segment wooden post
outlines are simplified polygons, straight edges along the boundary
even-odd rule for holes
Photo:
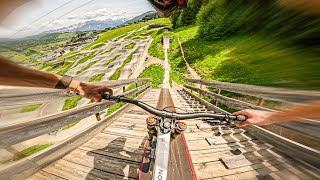
[[[95,115],[97,120],[98,121],[102,120],[101,119],[100,113],[96,113]]]
[[[123,92],[125,92],[125,85],[123,88]]]
[[[221,89],[218,89],[217,94],[220,95],[221,93]],[[216,106],[218,106],[218,100],[216,100],[215,105]]]
[[[200,81],[200,89],[202,89],[202,81]],[[201,99],[203,97],[201,93],[200,96]]]
[[[135,87],[138,88],[138,83],[135,83]],[[136,98],[138,95],[138,91],[136,94]]]
[[[264,104],[264,100],[266,99],[263,98],[259,98],[257,105],[258,106],[262,106]]]

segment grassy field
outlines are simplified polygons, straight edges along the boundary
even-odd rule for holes
[[[65,100],[64,107],[63,105],[62,111],[64,111],[75,108],[78,104],[78,102],[83,98],[80,96],[75,96],[77,97],[73,97]]]
[[[305,50],[293,47],[288,47],[288,45],[276,40],[257,35],[247,36],[233,36],[229,38],[215,41],[205,41],[197,36],[198,26],[181,27],[175,30],[173,36],[179,35],[185,52],[186,59],[190,64],[204,79],[238,83],[282,87],[302,89],[319,89],[320,84],[319,79],[314,75],[318,73],[318,67],[319,57],[315,56],[315,52]],[[183,83],[183,75],[187,72],[181,56],[181,52],[178,51],[179,45],[173,41],[169,55],[170,64],[175,72],[171,72],[171,76],[178,82]]]
[[[101,44],[97,44],[93,46],[90,48],[91,50],[99,48],[105,45],[104,43],[99,43]]]
[[[152,87],[154,88],[158,88],[161,83],[162,85],[164,78],[164,70],[162,66],[160,65],[155,65],[153,64],[146,68],[139,76],[139,78],[151,78]]]
[[[124,49],[133,49],[136,44],[137,43],[132,42],[134,43],[131,43],[125,46]]]
[[[105,75],[105,73],[101,73],[101,74],[94,75],[94,76],[90,78],[89,82],[97,82],[101,81],[101,80]]]
[[[85,71],[98,62],[99,61],[94,61],[92,62],[91,62],[83,68],[81,70],[77,71],[77,75]]]
[[[168,55],[169,63],[171,67],[170,74],[170,84],[172,83],[171,79],[172,80],[180,84],[184,84],[185,82],[185,75],[188,73],[186,65],[183,60],[178,41],[178,37],[176,33],[174,32],[161,32],[163,33],[158,33],[158,34],[152,43],[148,51],[150,55],[159,58],[159,59],[164,60],[164,55],[162,41],[163,36],[168,36],[172,38],[173,38],[173,40],[170,45],[170,47],[168,51]]]
[[[117,58],[121,56],[122,55],[117,55],[104,64],[104,66],[108,66],[110,63],[114,62]]]
[[[114,105],[113,105],[110,107],[105,115],[106,116],[110,115],[111,114],[122,107],[123,105],[124,107],[125,103],[121,102],[119,103],[118,103]]]
[[[155,37],[148,50],[149,55],[159,58],[160,60],[164,60],[163,44],[162,43],[163,33],[160,34]]]
[[[3,161],[0,161],[0,164],[4,164],[12,161],[16,161],[31,155],[41,151],[53,145],[54,144],[38,144],[40,145],[35,145],[26,149],[22,150],[19,154],[14,155],[11,159]]]
[[[22,113],[30,112],[34,111],[39,108],[42,104],[35,104],[37,105],[33,105],[22,107],[20,111]]]
[[[164,70],[162,66],[160,65],[151,65],[143,71],[140,75],[139,78],[151,78],[152,87],[154,88],[158,88],[160,84],[162,84],[164,77]],[[105,116],[107,116],[111,114],[122,107],[122,106],[126,104],[121,102],[114,105],[109,108]],[[136,86],[135,84],[131,84],[126,90],[127,91],[129,91],[135,88]],[[142,84],[143,83],[138,83],[138,86],[141,86]],[[135,95],[130,98],[134,98],[136,97]]]
[[[125,66],[125,65],[131,61],[132,59],[132,57],[134,53],[133,51],[126,59],[123,63],[121,67],[119,67],[109,79],[112,80],[118,80],[120,76],[121,71]]]
[[[124,26],[126,27],[119,28],[105,32],[99,35],[99,39],[85,47],[84,50],[87,49],[88,49],[95,45],[99,43],[103,43],[107,41],[127,33],[133,30],[138,29],[144,26],[151,24],[157,24],[170,25],[170,20],[166,18],[161,18],[159,19],[151,20],[147,22],[143,23],[134,24],[129,26]]]
[[[105,51],[101,53],[101,55],[112,52],[115,48],[116,47],[114,47],[110,48],[110,49]]]
[[[95,57],[94,53],[92,53],[87,56],[83,58],[79,61],[77,65],[84,63],[89,60]]]

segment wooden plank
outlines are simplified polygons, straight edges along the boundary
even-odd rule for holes
[[[115,158],[95,153],[96,152],[89,151],[85,151],[78,149],[77,149],[72,152],[64,157],[63,158],[64,160],[82,165],[88,167],[96,169],[115,174],[121,176],[133,178],[136,178],[140,164],[135,162],[127,161],[126,161],[121,158]]]
[[[112,142],[113,145],[124,146],[125,148],[132,149],[139,149],[144,148],[142,144],[144,144],[145,139],[141,139],[126,137],[113,135],[111,134],[100,133],[89,141],[83,144],[82,146],[94,148],[99,149],[103,148],[108,144]]]
[[[111,179],[128,179],[130,178],[126,177],[107,172],[97,169],[90,167],[80,165],[76,163],[71,162],[61,159],[43,169],[44,172],[47,172],[66,179],[70,179],[82,180],[84,179],[89,180],[104,179],[107,177]],[[32,180],[33,176],[29,178]]]
[[[264,103],[265,99],[263,98],[259,98],[258,103],[257,101],[257,106],[262,106]]]
[[[276,111],[274,110],[254,105],[237,100],[227,97],[215,94],[215,93],[205,91],[188,85],[185,85],[186,88],[192,89],[197,92],[200,93],[204,94],[209,97],[213,99],[221,99],[220,103],[224,104],[232,108],[240,110],[245,109],[253,109],[269,111]],[[318,130],[320,127],[320,122],[306,119],[305,118],[303,122],[296,122],[284,123],[278,124],[278,125],[295,131],[301,134],[305,134],[305,137],[309,136],[318,138],[319,136]]]
[[[211,98],[216,101],[220,101],[218,102],[227,106],[238,110],[247,109],[252,109],[270,111],[274,111],[274,110],[255,105],[231,98],[211,92],[206,91],[192,86],[186,85],[184,85],[184,87],[194,91]]]
[[[37,173],[31,177],[30,177],[25,180],[65,180],[65,178],[60,177],[50,173],[43,171],[41,171]]]
[[[143,137],[142,138],[148,135],[149,134],[145,131],[138,131],[125,129],[109,128],[103,131],[105,133],[117,135],[122,135],[124,137],[134,137],[139,138]]]
[[[18,161],[1,170],[0,173],[0,179],[13,179],[11,178],[22,179],[28,177],[54,161],[60,158],[69,152],[80,146],[80,145],[102,132],[103,129],[111,124],[120,116],[128,109],[126,108],[133,107],[127,104],[109,116],[105,120],[100,121],[84,130],[69,138],[64,141],[54,145],[54,146],[50,147],[45,150]],[[148,90],[144,92],[144,93],[137,97],[139,100],[144,94],[148,93]]]
[[[221,93],[221,89],[218,89],[217,92],[218,95],[222,94]],[[215,106],[218,106],[219,101],[216,101],[215,104]]]
[[[143,156],[144,149],[132,149],[119,146],[110,144],[104,147],[106,148],[98,149],[85,146],[79,147],[79,149],[86,151],[90,151],[90,152],[115,158],[120,159],[126,160],[128,161],[140,163]]]
[[[118,129],[131,130],[140,131],[147,132],[147,126],[145,125],[146,126],[140,125],[140,126],[133,124],[120,124],[122,125],[117,124],[113,124],[109,127],[112,128]]]
[[[245,156],[241,155],[236,155],[238,156],[229,156],[221,158],[221,159],[225,165],[226,165],[228,169],[234,169],[236,168],[248,166],[252,164],[249,160],[247,160]]]
[[[37,120],[32,121],[24,123],[3,127],[0,130],[5,131],[0,133],[0,138],[2,142],[7,145],[13,145],[39,136],[48,133],[52,132],[59,129],[80,119],[83,119],[90,116],[102,111],[113,104],[115,102],[104,101],[99,103],[87,105],[87,106],[69,110],[67,111],[37,119]],[[147,88],[150,85],[145,85],[138,88],[139,89],[134,89],[123,94],[126,96],[130,96],[135,93]]]
[[[260,163],[247,166],[234,169],[226,169],[224,165],[219,161],[200,164],[195,165],[195,168],[199,179],[208,179],[226,176],[252,171],[256,171],[260,169],[267,168],[271,167],[275,165],[286,163],[286,161],[282,160],[278,160],[274,160]]]
[[[318,91],[313,91],[295,90],[280,88],[263,87],[259,86],[231,83],[212,81],[203,80],[191,79],[187,79],[188,83],[189,82],[200,84],[201,83],[208,86],[228,91],[246,95],[258,97],[262,98],[266,98],[274,100],[288,102],[299,103],[307,101],[312,101],[319,100],[320,98],[320,92]]]
[[[263,144],[263,143],[257,140],[247,141],[238,142],[226,144],[216,145],[211,147],[205,139],[202,140],[194,141],[187,141],[189,148],[190,151],[208,150],[212,150],[217,149],[228,147],[228,148],[239,147],[245,147],[250,146]]]
[[[211,162],[218,161],[220,158],[225,157],[234,156],[234,149],[236,149],[240,150],[240,154],[238,155],[244,155],[248,153],[255,153],[259,155],[261,155],[258,153],[260,153],[264,154],[263,150],[266,151],[271,151],[269,146],[261,145],[257,145],[255,146],[246,146],[239,148],[235,146],[236,147],[231,147],[227,146],[213,149],[200,150],[196,151],[190,151],[191,156],[193,160],[194,165],[195,164],[207,162]]]
[[[295,159],[299,159],[309,163],[313,165],[318,168],[320,168],[320,151],[313,149],[298,143],[285,138],[266,130],[260,127],[256,126],[252,126],[250,127],[245,127],[246,131],[258,138],[276,147],[282,152]]]
[[[139,124],[129,123],[117,122],[117,121],[111,125],[113,126],[111,127],[117,127],[121,128],[122,127],[131,128],[133,125],[133,127],[146,128],[145,130],[147,129],[147,125],[145,124]]]

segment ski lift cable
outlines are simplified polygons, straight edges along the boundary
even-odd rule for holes
[[[35,20],[33,21],[29,24],[23,27],[10,36],[10,38],[11,38],[19,33],[23,31],[29,27],[43,18],[54,12],[59,9],[69,4],[74,1],[77,1],[75,0],[71,0],[65,3],[50,11],[42,16],[41,16]]]
[[[76,10],[81,8],[85,6],[94,1],[96,0],[91,0],[75,8],[70,11],[69,11],[66,13],[60,16],[46,25],[45,25],[36,31],[33,35],[38,34],[41,30],[50,25],[57,20],[65,16],[66,15],[67,15],[75,11]]]

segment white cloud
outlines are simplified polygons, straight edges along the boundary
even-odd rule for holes
[[[54,1],[50,0],[37,0],[40,1],[33,4],[28,4],[24,7],[19,8],[8,20],[11,24],[9,29],[4,34],[4,31],[0,29],[0,37],[6,36],[10,30],[12,35],[15,31],[23,29],[16,37],[26,36],[31,35],[38,33],[39,29],[42,31],[46,31],[70,26],[76,24],[91,20],[108,20],[127,19],[132,18],[143,13],[153,9],[148,4],[146,0],[136,0],[132,1],[124,0],[96,0],[91,3],[76,10],[58,19],[57,18],[64,14],[69,12],[74,9],[89,1],[90,0],[77,0],[58,10],[45,16],[49,12],[58,7],[71,0],[58,0]],[[30,23],[43,16],[46,17],[42,18],[34,24],[30,25]]]

